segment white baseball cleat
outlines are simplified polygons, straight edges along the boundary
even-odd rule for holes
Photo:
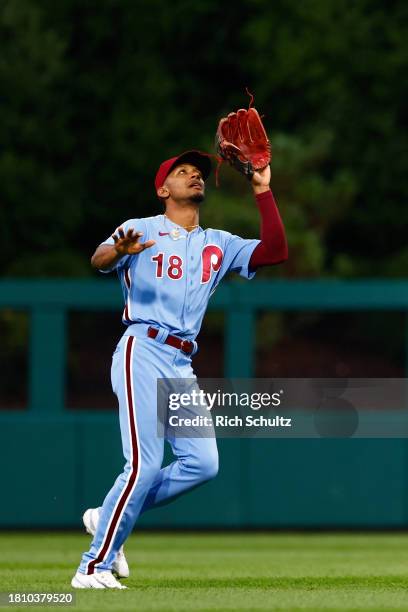
[[[83,515],[83,523],[88,534],[94,536],[96,531],[97,526],[99,519],[99,508],[94,508],[96,509],[88,508]]]
[[[124,552],[123,546],[122,545],[117,554],[115,560],[112,566],[112,571],[120,578],[128,578],[130,573],[129,568]],[[96,531],[97,526],[99,521],[99,508],[91,508],[86,510],[83,516],[83,522],[86,530],[90,535],[94,536]]]
[[[112,571],[120,578],[128,578],[130,573],[129,567],[124,553],[123,546],[122,546],[117,553],[115,560],[112,566]]]
[[[126,589],[127,587],[119,582],[113,575],[111,571],[106,570],[101,572],[96,572],[93,574],[88,575],[78,572],[75,575],[72,579],[71,584],[72,588],[83,589],[91,588],[100,589],[110,588],[113,589]]]

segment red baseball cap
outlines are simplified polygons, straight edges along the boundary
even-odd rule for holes
[[[209,154],[196,150],[191,150],[183,153],[178,156],[169,159],[161,163],[155,178],[155,184],[156,192],[164,183],[166,178],[175,167],[183,163],[189,163],[197,167],[201,171],[204,181],[207,179],[211,172],[211,162]]]

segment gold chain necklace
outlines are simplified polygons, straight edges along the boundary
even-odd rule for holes
[[[198,225],[200,224],[196,224],[194,225],[184,226],[180,226],[183,227],[185,229],[192,229],[200,226]],[[175,223],[167,216],[164,212],[164,215],[170,222]]]

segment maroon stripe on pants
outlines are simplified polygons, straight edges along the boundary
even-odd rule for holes
[[[127,484],[121,495],[120,499],[112,518],[107,532],[105,536],[105,541],[96,559],[92,560],[88,565],[87,574],[93,574],[95,570],[95,565],[103,561],[104,557],[108,550],[122,510],[126,503],[137,477],[139,468],[138,455],[138,444],[131,384],[131,377],[132,373],[131,362],[131,353],[134,340],[134,336],[128,336],[126,347],[125,368],[125,375],[127,402],[127,406],[129,415],[131,447],[132,451],[132,470]]]

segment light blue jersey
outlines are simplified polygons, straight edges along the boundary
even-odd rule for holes
[[[122,224],[125,234],[130,229],[143,233],[141,241],[156,240],[155,245],[136,255],[123,257],[116,266],[121,281],[125,302],[123,317],[124,324],[143,323],[160,326],[172,333],[189,340],[194,340],[199,332],[209,299],[222,279],[228,272],[233,271],[248,279],[252,278],[256,272],[249,272],[249,262],[253,251],[260,241],[255,239],[244,239],[221,230],[197,228],[190,232],[172,222],[164,214],[151,217],[129,220]],[[111,237],[101,244],[113,245],[115,240]]]
[[[255,275],[248,268],[251,255],[260,240],[246,240],[224,231],[198,228],[190,232],[173,223],[164,214],[148,218],[127,220],[122,226],[125,233],[130,229],[143,233],[142,241],[155,240],[156,244],[136,255],[123,257],[115,267],[121,280],[125,302],[123,321],[127,327],[114,352],[111,372],[113,389],[118,399],[123,452],[126,461],[124,469],[105,498],[99,514],[99,520],[91,547],[82,557],[79,572],[85,575],[112,569],[119,550],[130,533],[139,515],[146,510],[167,503],[215,476],[218,469],[218,455],[215,437],[168,437],[175,460],[162,468],[164,440],[157,435],[157,379],[195,380],[191,359],[191,355],[165,342],[169,333],[187,340],[195,340],[200,328],[210,296],[224,276],[232,270],[249,279]],[[149,325],[161,331],[154,339],[148,336]],[[115,244],[111,237],[102,244]]]

